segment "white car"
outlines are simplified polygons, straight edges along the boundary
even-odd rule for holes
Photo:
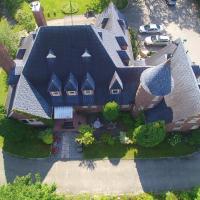
[[[146,24],[148,25],[144,25],[140,26],[139,31],[141,33],[159,33],[163,31],[164,31],[164,26],[163,25],[151,24]]]
[[[150,45],[154,46],[152,45],[159,46],[164,46],[168,44],[169,44],[170,40],[171,39],[167,36],[161,35],[154,35],[146,37],[144,43],[145,41],[145,45]]]

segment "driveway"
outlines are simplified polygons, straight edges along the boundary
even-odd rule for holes
[[[33,173],[40,172],[42,179],[45,183],[56,183],[58,187],[58,191],[64,193],[96,193],[113,194],[132,193],[137,194],[146,191],[160,192],[160,191],[184,189],[199,185],[200,185],[200,153],[196,153],[195,155],[182,158],[153,159],[133,160],[110,160],[88,161],[81,160],[73,161],[61,161],[54,159],[30,160],[22,159],[10,156],[8,154],[0,152],[0,182],[1,184],[12,181],[17,175],[24,175],[30,172]]]
[[[198,47],[200,44],[200,20],[198,10],[200,11],[200,8],[197,8],[196,3],[192,0],[177,0],[177,7],[171,7],[167,6],[165,0],[130,0],[129,6],[123,11],[127,18],[130,25],[137,29],[141,25],[147,23],[153,23],[164,24],[166,28],[166,33],[171,36],[174,40],[179,37],[184,40],[184,39],[188,40],[185,43],[186,48],[189,52],[192,61],[196,63],[196,64],[200,64],[200,57],[198,51]]]

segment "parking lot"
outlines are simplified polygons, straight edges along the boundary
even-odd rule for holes
[[[186,40],[185,45],[186,49],[187,49],[192,61],[197,64],[200,64],[200,57],[198,52],[198,48],[200,44],[200,17],[198,13],[198,9],[200,10],[195,3],[191,0],[177,0],[177,4],[176,7],[168,7],[165,0],[130,0],[129,6],[123,11],[127,18],[130,25],[131,26],[138,30],[139,26],[143,24],[149,23],[153,23],[162,24],[165,26],[166,34],[170,36],[174,40],[180,37],[182,40]],[[143,40],[145,36],[141,36],[141,40]],[[153,50],[157,50],[157,48],[153,48]]]

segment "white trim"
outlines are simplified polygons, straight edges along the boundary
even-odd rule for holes
[[[77,91],[66,91],[66,94],[69,96],[76,96],[77,95]]]
[[[131,106],[129,105],[121,105],[121,108],[129,108]]]
[[[83,90],[82,93],[83,91],[83,95],[93,95],[94,91],[92,90]]]
[[[121,90],[119,89],[112,89],[111,92],[111,94],[120,94],[121,92]]]
[[[190,128],[191,130],[199,128],[199,125],[195,125]]]
[[[82,106],[82,108],[89,108],[89,106]]]
[[[51,91],[50,94],[52,96],[61,96],[61,92],[59,91]]]
[[[179,130],[183,127],[179,126],[181,127],[174,127],[172,130],[174,131]]]

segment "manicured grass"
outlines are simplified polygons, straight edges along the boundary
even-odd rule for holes
[[[0,148],[1,148],[7,152],[21,156],[26,157],[45,157],[49,155],[50,153],[50,145],[46,145],[41,142],[38,138],[39,130],[12,119],[8,119],[5,114],[1,111],[0,116]],[[5,73],[1,70],[0,71],[0,106],[3,106],[5,103],[7,92],[7,88],[5,79],[6,79]]]
[[[166,140],[154,148],[146,148],[136,145],[124,145],[117,142],[115,145],[111,146],[100,143],[97,143],[90,146],[84,148],[84,158],[89,159],[93,159],[97,158],[101,159],[106,158],[121,158],[125,159],[142,158],[155,158],[164,157],[181,156],[185,155],[190,154],[198,150],[198,148],[194,146],[191,146],[183,142],[178,144],[174,147],[170,146],[167,140]]]
[[[66,15],[60,10],[62,9],[64,5],[69,3],[69,0],[41,0],[41,3],[44,9],[45,17],[48,19],[62,18]],[[72,2],[78,5],[78,9],[79,9],[77,14],[83,14],[85,13],[87,9],[87,5],[90,5],[92,1],[93,0],[72,0]],[[101,0],[97,0],[99,1]]]

